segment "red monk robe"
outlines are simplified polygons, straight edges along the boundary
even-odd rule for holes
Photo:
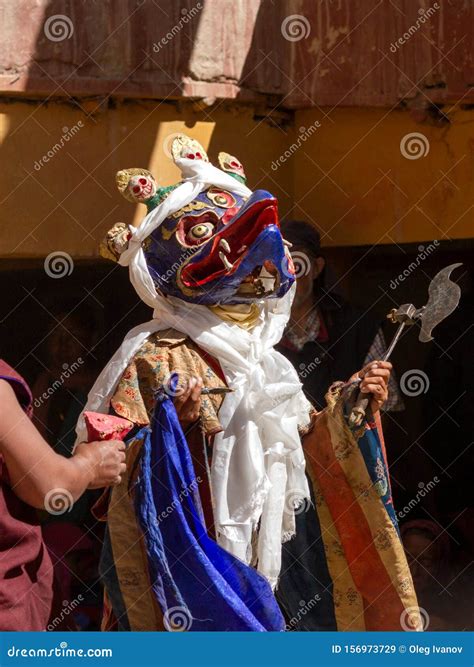
[[[7,468],[0,454],[0,631],[18,630],[27,631],[45,630],[51,613],[53,601],[53,570],[52,563],[43,541],[41,530],[35,510],[19,499],[11,488]],[[0,360],[0,378],[8,382],[13,389],[21,406],[30,417],[31,414],[32,398],[30,390],[24,380],[7,364]]]

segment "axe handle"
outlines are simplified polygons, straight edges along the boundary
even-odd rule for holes
[[[371,398],[371,394],[362,394],[359,390],[358,395],[349,417],[349,423],[351,427],[356,427],[361,425]],[[382,360],[386,362],[389,358],[405,327],[406,322],[401,322]]]
[[[363,394],[359,391],[357,400],[352,409],[349,418],[349,423],[351,427],[355,427],[360,426],[364,418],[370,399],[370,395]]]
[[[388,361],[388,360],[404,329],[406,325],[406,322],[401,322],[383,358],[383,361]]]

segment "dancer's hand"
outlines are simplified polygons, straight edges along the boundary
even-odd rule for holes
[[[368,393],[372,394],[370,405],[371,410],[374,414],[379,411],[388,398],[388,383],[392,368],[392,364],[387,361],[372,361],[350,379],[361,378],[360,389],[361,393]]]
[[[203,385],[202,378],[193,376],[191,376],[187,382],[182,393],[175,397],[174,402],[179,420],[183,426],[187,426],[197,421],[200,415],[201,401],[201,392]]]

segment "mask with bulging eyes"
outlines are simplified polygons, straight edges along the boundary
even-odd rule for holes
[[[213,184],[201,192],[190,202],[169,214],[157,228],[141,243],[148,270],[157,290],[163,294],[173,296],[189,302],[207,305],[248,303],[262,299],[283,297],[295,280],[294,268],[287,244],[282,237],[279,224],[277,200],[269,191],[257,190],[242,197],[242,188],[232,186],[224,188]],[[157,187],[155,180],[148,170],[130,169],[117,173],[117,183],[120,191],[130,201],[145,203],[150,212],[161,203],[177,185],[164,188]],[[180,134],[173,142],[172,151],[174,157],[208,161],[206,153],[199,143]],[[226,153],[219,153],[219,163],[221,170],[234,177],[235,182],[245,183],[245,174],[240,160]]]

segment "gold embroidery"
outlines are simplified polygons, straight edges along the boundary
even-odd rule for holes
[[[176,230],[176,226],[174,227],[170,230],[166,229],[164,225],[162,225],[161,228],[162,237],[165,241],[169,240]]]
[[[201,377],[205,388],[213,388],[226,386],[222,380],[202,357],[200,351],[189,338],[175,330],[164,330],[148,337],[134,357],[124,372],[111,401],[112,406],[117,413],[140,426],[148,425],[155,405],[155,392],[167,382],[172,371],[178,373],[178,384],[181,388],[190,375]],[[201,402],[201,424],[204,431],[210,435],[222,430],[217,414],[223,399],[222,395],[206,395]]]
[[[151,237],[147,237],[142,243],[142,247],[145,252],[148,252],[150,249],[152,245],[152,239]]]
[[[164,630],[163,615],[154,598],[147,566],[144,558],[145,548],[143,535],[135,514],[133,494],[137,473],[137,465],[141,454],[142,440],[134,439],[127,447],[126,456],[127,470],[122,475],[121,483],[113,487],[108,510],[108,524],[115,567],[131,630],[138,631],[149,631]]]
[[[388,530],[384,528],[380,528],[382,529],[378,530],[374,537],[374,541],[376,548],[380,551],[384,551],[391,548],[393,543],[392,537]]]
[[[399,580],[399,590],[401,594],[413,594],[413,587],[411,579],[407,577],[400,577]]]
[[[176,211],[169,216],[175,219],[181,218],[185,213],[189,213],[195,211],[197,211],[210,208],[210,206],[204,202],[198,200],[194,200],[177,211]]]
[[[248,330],[252,329],[259,320],[261,313],[261,308],[255,303],[250,304],[220,305],[220,304],[209,306],[210,310],[224,321],[234,324],[236,324],[242,328]]]

